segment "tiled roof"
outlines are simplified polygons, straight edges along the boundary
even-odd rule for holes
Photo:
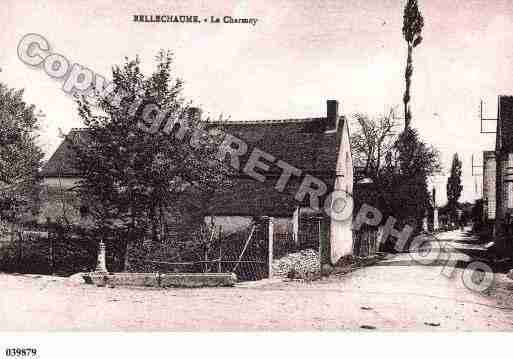
[[[87,130],[74,128],[65,137],[55,152],[45,164],[42,169],[41,174],[44,177],[76,177],[81,175],[75,167],[74,162],[76,158],[73,148],[73,144],[77,144],[80,141],[89,141],[89,134]]]
[[[258,148],[285,162],[303,171],[325,181],[329,187],[333,184],[340,141],[341,130],[344,125],[342,118],[339,122],[339,131],[321,132],[319,126],[325,118],[301,120],[247,123],[232,123],[216,124],[215,126],[248,143],[248,155],[241,157],[241,163],[245,163],[253,148]],[[274,187],[282,169],[272,164],[267,174],[267,181],[262,183],[248,177],[241,176],[233,179],[230,187],[217,192],[210,201],[209,208],[210,212],[215,215],[231,215],[254,216],[266,215],[275,216],[290,216],[298,204],[294,198],[299,186],[301,178],[293,178],[287,186],[284,192],[278,192]]]
[[[319,177],[331,185],[335,177],[336,164],[340,141],[341,130],[344,126],[344,118],[340,118],[338,131],[327,131],[322,127],[327,118],[310,118],[306,119],[252,122],[227,122],[209,123],[207,127],[214,127],[232,135],[242,140],[248,144],[248,154],[240,159],[243,165],[254,148],[260,149],[306,173]],[[266,183],[261,183],[242,174],[234,178],[230,187],[216,193],[208,206],[212,214],[237,215],[290,215],[297,204],[294,199],[294,195],[299,185],[299,179],[291,181],[285,192],[281,193],[274,189],[275,182],[282,170],[274,164],[268,172],[269,178]],[[46,177],[61,176],[80,176],[79,172],[73,167],[74,156],[71,143],[81,140],[88,140],[88,130],[73,129],[43,168],[42,175]]]
[[[254,147],[273,155],[277,160],[281,160],[299,169],[311,172],[318,172],[335,171],[337,156],[337,135],[336,131],[326,132],[319,129],[325,118],[315,118],[313,119],[252,122],[248,123],[240,122],[211,124],[216,127],[242,140],[248,144],[248,155]],[[271,171],[281,169],[271,167]]]

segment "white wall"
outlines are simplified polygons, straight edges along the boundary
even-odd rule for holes
[[[81,179],[77,178],[66,178],[52,177],[48,177],[43,179],[42,184],[49,187],[55,188],[59,188],[68,189],[73,187],[77,185],[79,180]]]
[[[218,226],[222,226],[222,229],[225,234],[229,234],[247,228],[252,222],[252,217],[244,216],[213,216],[213,223]],[[285,233],[288,231],[289,227],[292,222],[292,218],[273,217],[273,223],[274,233]],[[209,224],[211,223],[211,216],[205,218],[205,222]]]
[[[242,230],[247,227],[252,223],[252,217],[240,216],[216,216],[210,217],[205,217],[205,222],[209,224],[211,223],[211,219],[213,218],[213,223],[218,226],[221,226],[224,234],[230,234]]]
[[[345,220],[339,220],[332,218],[330,222],[330,237],[331,261],[334,265],[341,257],[352,254],[353,243],[352,224],[352,214],[353,174],[353,164],[350,145],[347,119],[344,124],[340,147],[338,156],[336,172],[337,173],[334,186],[335,190],[345,194],[347,208],[343,211]]]
[[[64,216],[72,223],[77,224],[81,224],[86,226],[91,225],[90,220],[81,216],[79,211],[80,207],[80,200],[75,191],[68,191],[78,184],[79,178],[67,178],[49,177],[42,180],[43,190],[40,195],[41,201],[41,206],[37,222],[44,223],[48,217],[53,221],[55,221]]]
[[[496,162],[495,155],[486,150],[483,154],[483,197],[486,201],[487,208],[486,217],[489,220],[494,220],[496,213]]]

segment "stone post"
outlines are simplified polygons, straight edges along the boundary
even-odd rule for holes
[[[293,214],[292,221],[293,239],[296,244],[299,245],[299,230],[300,212],[300,208],[299,206],[294,210]]]
[[[439,229],[438,212],[438,208],[435,207],[433,211],[433,230],[435,231]]]
[[[439,228],[438,215],[438,211],[436,197],[436,188],[433,188],[432,191],[432,195],[433,215],[433,231],[437,231]]]
[[[273,262],[273,246],[274,232],[273,217],[264,216],[263,215],[262,220],[264,224],[264,233],[268,242],[268,277],[270,280],[273,276],[273,270],[272,266]]]
[[[427,216],[424,216],[422,220],[422,229],[424,232],[428,232],[428,220]]]
[[[270,280],[273,276],[273,266],[272,268],[273,262],[273,251],[274,229],[273,218],[269,216],[268,223],[268,244],[269,242],[268,248],[268,252],[269,272],[269,278]]]
[[[383,225],[379,225],[378,227],[376,241],[376,251],[380,252],[381,250],[382,252],[382,245],[383,241],[384,229],[385,228]]]
[[[103,241],[102,239],[99,245],[99,249],[97,261],[96,272],[107,273],[108,273],[108,271],[106,265],[106,249]]]

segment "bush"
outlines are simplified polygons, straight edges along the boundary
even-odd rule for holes
[[[124,250],[123,238],[119,236],[114,236],[109,233],[101,232],[89,232],[82,229],[58,227],[55,231],[50,232],[50,237],[30,236],[22,240],[14,240],[0,247],[0,271],[14,273],[48,274],[69,275],[79,272],[91,271],[95,270],[100,239],[104,240],[107,250],[107,268],[112,271],[118,271],[123,266]],[[51,253],[53,248],[53,264]]]
[[[48,246],[41,241],[26,243],[17,241],[15,242],[11,242],[0,248],[0,271],[5,272],[44,274],[51,274],[51,267],[49,257]]]

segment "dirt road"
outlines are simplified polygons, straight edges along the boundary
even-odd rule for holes
[[[513,330],[513,308],[509,302],[500,302],[496,298],[470,291],[463,284],[461,278],[462,269],[456,269],[451,279],[441,274],[443,263],[420,265],[405,254],[390,257],[374,266],[364,268],[343,276],[334,276],[324,280],[309,283],[299,282],[266,282],[239,286],[235,288],[203,289],[179,289],[159,290],[155,289],[101,288],[71,282],[62,278],[23,276],[0,274],[0,331],[117,331],[238,330],[432,330],[436,331],[459,330]],[[457,231],[438,236],[441,243],[458,240],[462,235]],[[457,254],[461,264],[471,260],[464,255]]]

